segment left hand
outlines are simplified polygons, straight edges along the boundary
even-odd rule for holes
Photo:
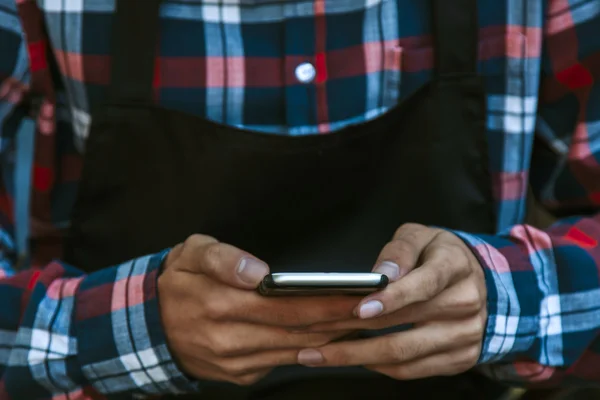
[[[410,323],[414,327],[406,331],[373,338],[327,344],[317,349],[303,349],[298,356],[298,363],[311,366],[362,366],[397,379],[414,379],[434,376],[459,374],[473,367],[479,359],[487,316],[486,301],[487,296],[483,270],[476,258],[462,240],[450,232],[413,224],[408,224],[401,227],[380,254],[374,272],[386,273],[393,281],[385,290],[367,297],[357,306],[355,319],[313,325],[309,329],[316,332],[341,330],[378,329]]]

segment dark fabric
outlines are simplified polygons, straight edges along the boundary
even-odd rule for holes
[[[493,216],[490,211],[490,189],[481,151],[483,134],[479,129],[481,121],[466,117],[468,112],[483,112],[481,101],[467,91],[479,92],[477,78],[467,81],[435,82],[421,90],[406,104],[376,121],[329,135],[297,138],[272,136],[237,130],[162,109],[134,107],[109,107],[97,115],[89,140],[79,198],[74,210],[70,262],[90,268],[107,266],[178,243],[194,232],[209,234],[251,252],[267,261],[275,271],[305,269],[320,271],[368,271],[382,247],[403,222],[417,222],[470,231],[489,232],[493,229]]]
[[[436,53],[435,67],[439,76],[449,78],[473,75],[477,73],[478,38],[479,32],[477,10],[477,0],[457,0],[453,1],[433,0],[433,30]]]
[[[162,0],[133,0],[125,2],[116,1],[116,13],[119,17],[115,19],[112,35],[112,47],[117,50],[111,66],[111,80],[109,90],[109,102],[116,103],[152,104],[153,88],[151,83],[154,77],[154,62],[156,54],[159,24],[159,8]]]
[[[94,270],[172,246],[194,233],[206,233],[251,252],[269,263],[273,271],[369,271],[380,250],[403,222],[417,222],[473,232],[493,232],[495,227],[484,135],[485,104],[482,85],[473,68],[477,53],[475,0],[455,1],[450,9],[443,0],[435,0],[434,22],[437,39],[437,77],[383,117],[327,135],[286,137],[239,130],[152,105],[152,61],[156,45],[156,24],[158,0],[119,0],[115,32],[115,60],[113,64],[112,102],[96,112],[87,145],[83,177],[73,215],[66,261]],[[294,366],[279,369],[255,387],[229,390],[223,385],[208,389],[214,398],[294,399],[302,394],[318,396],[320,391],[341,393],[337,398],[349,399],[350,393],[383,397],[388,391],[426,393],[439,379],[410,384],[393,381],[358,368],[338,371],[343,377],[311,381],[326,372]],[[472,375],[447,380],[447,391],[457,392],[457,398],[470,398],[457,387],[472,387]],[[119,32],[127,28],[129,21],[135,21],[135,40],[120,40]]]
[[[288,384],[276,385],[268,389],[258,390],[252,393],[248,393],[242,388],[233,388],[228,391],[217,388],[208,388],[199,396],[185,396],[177,400],[191,400],[195,399],[212,400],[304,400],[312,399],[321,400],[389,400],[411,399],[474,400],[494,400],[504,392],[505,388],[501,386],[489,385],[488,381],[479,376],[470,375],[459,378],[445,377],[431,379],[400,382],[383,376],[359,377],[352,379],[341,376],[315,379],[307,381],[300,381]]]
[[[151,97],[151,90],[141,91],[135,78],[152,88],[152,74],[147,71],[133,76],[123,64],[135,64],[155,51],[155,35],[137,32],[138,43],[116,40],[113,76],[126,80],[112,84],[118,103],[108,105],[94,115],[94,123],[87,144],[83,177],[74,209],[67,260],[93,270],[168,247],[197,232],[209,234],[253,253],[269,262],[273,270],[368,271],[382,247],[403,222],[417,222],[473,232],[494,232],[494,223],[490,182],[487,170],[486,145],[483,131],[485,114],[482,84],[474,72],[464,74],[466,67],[456,60],[470,60],[477,51],[476,42],[464,36],[471,31],[454,26],[465,19],[436,25],[437,35],[448,36],[457,40],[444,40],[441,54],[454,60],[450,65],[460,70],[451,75],[448,69],[393,110],[375,121],[357,125],[332,134],[297,137],[284,137],[235,129],[191,116],[146,105],[151,99],[139,99],[139,92]],[[144,20],[156,20],[155,7],[138,7],[136,1],[119,3],[116,33],[124,26],[120,18],[129,18],[128,6],[137,8],[136,27],[156,26]],[[466,14],[473,16],[474,1],[464,0]]]

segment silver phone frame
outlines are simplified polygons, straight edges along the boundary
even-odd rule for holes
[[[375,273],[317,273],[305,272],[303,273],[275,273],[271,274],[274,284],[283,287],[368,287],[379,285],[382,279],[383,274]]]
[[[389,282],[386,275],[375,273],[327,273],[307,272],[295,273],[273,273],[264,278],[258,289],[259,293],[265,296],[305,296],[328,295],[367,295],[376,292],[385,288]]]

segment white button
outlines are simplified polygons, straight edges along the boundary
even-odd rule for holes
[[[310,83],[315,78],[316,74],[316,70],[314,66],[310,63],[306,62],[298,65],[295,71],[296,78],[303,83]]]

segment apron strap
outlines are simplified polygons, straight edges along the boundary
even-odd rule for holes
[[[449,77],[472,76],[477,74],[478,42],[479,29],[478,25],[477,0],[433,0],[433,30],[436,53],[435,62],[435,69],[437,77]]]
[[[18,131],[16,137],[16,153],[14,183],[15,188],[14,195],[14,226],[16,247],[18,258],[14,268],[18,271],[29,264],[30,209],[31,195],[32,168],[34,161],[35,134],[36,130],[35,122],[29,118],[24,118]]]
[[[109,90],[109,102],[118,104],[127,103],[153,104],[153,83],[159,31],[159,8],[162,0],[117,0],[115,18],[112,31],[113,55],[111,70],[111,80]]]

